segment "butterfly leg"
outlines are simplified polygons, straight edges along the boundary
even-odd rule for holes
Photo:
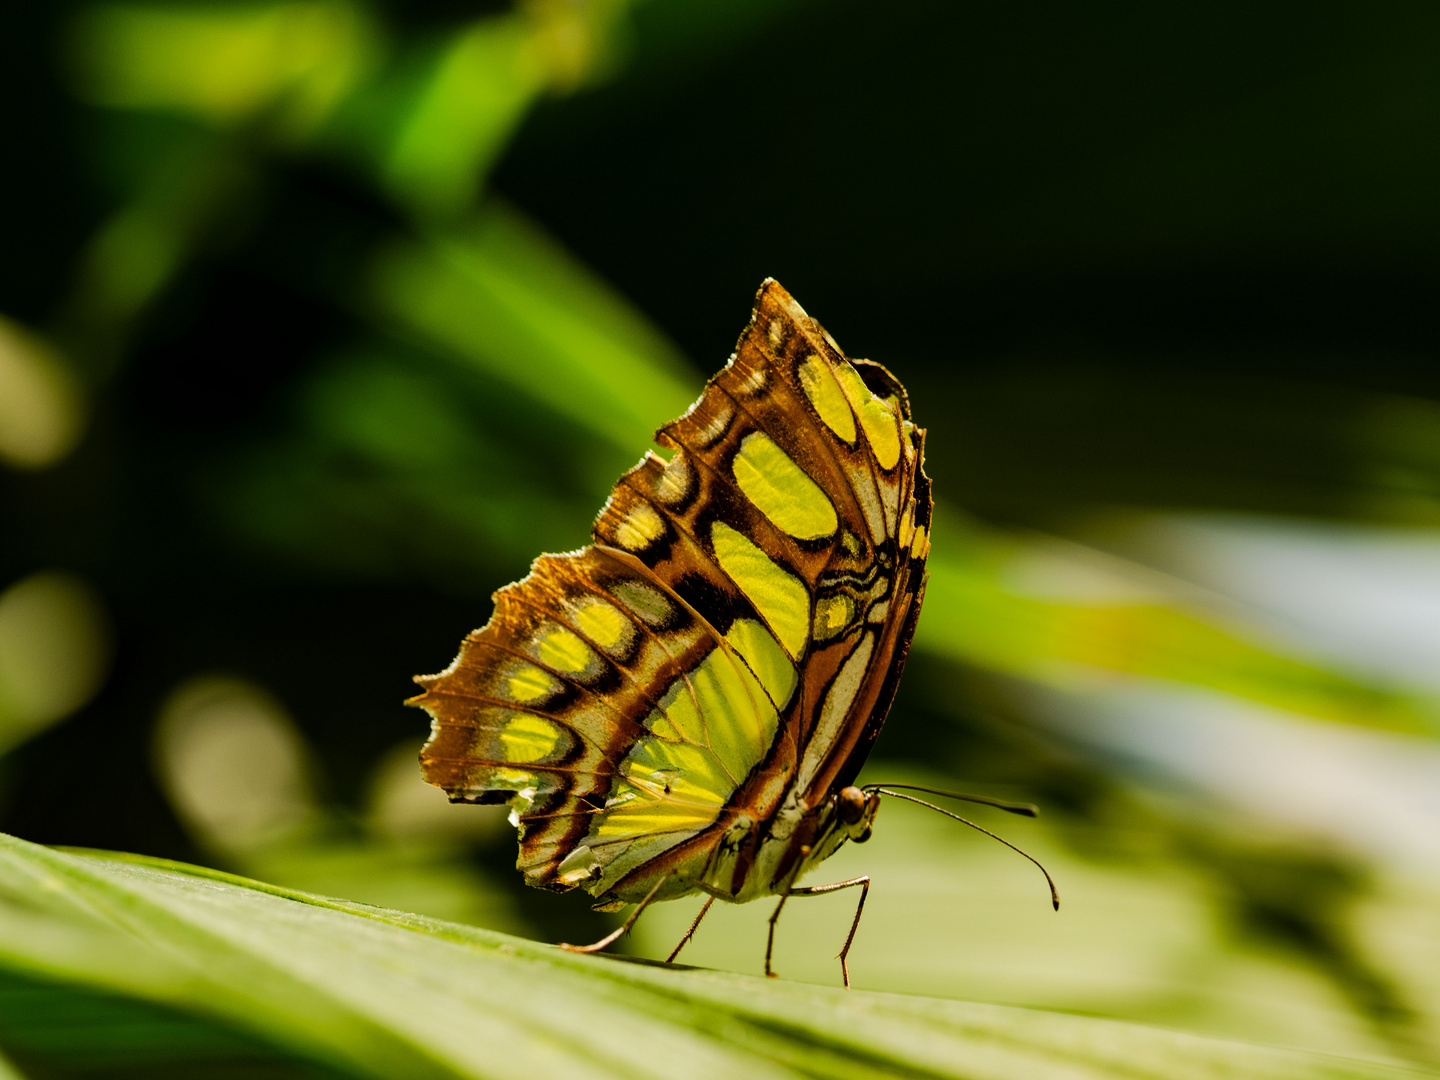
[[[771,963],[776,923],[791,893],[799,890],[790,889],[781,895],[779,902],[769,919],[769,925],[764,970],[767,978],[777,978],[777,973],[772,970]]]
[[[589,954],[600,951],[612,944],[630,930],[640,915],[652,901],[662,887],[670,879],[668,875],[661,878],[618,929],[590,945],[578,946],[562,943],[557,947],[567,951]]]
[[[712,906],[715,898],[711,895],[706,901],[682,938],[671,953],[666,959],[665,963],[672,963],[681,950],[693,936],[700,923]]]
[[[847,938],[838,957],[841,963],[844,985],[848,990],[851,986],[848,972],[847,957],[861,918],[871,879],[868,875],[845,881],[817,886],[792,888],[787,895],[820,895],[859,885],[862,890],[855,915]],[[767,949],[767,974],[769,974],[769,958]],[[774,916],[771,921],[772,938],[773,932]],[[774,917],[778,917],[778,907]]]

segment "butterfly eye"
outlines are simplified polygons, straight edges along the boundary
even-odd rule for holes
[[[852,826],[858,824],[864,816],[866,801],[866,796],[858,787],[848,786],[839,792],[838,797],[837,816],[841,823],[847,826]]]

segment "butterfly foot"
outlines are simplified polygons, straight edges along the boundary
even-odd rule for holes
[[[617,940],[627,932],[634,921],[632,916],[622,927],[591,944],[582,946],[573,945],[566,943],[560,943],[556,946],[564,951],[582,954],[590,954],[602,951]]]
[[[599,952],[612,943],[613,937],[608,937],[587,946],[578,946],[566,943],[558,943],[556,947],[565,951],[580,954],[587,954]]]

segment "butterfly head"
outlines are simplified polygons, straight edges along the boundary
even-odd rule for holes
[[[839,827],[848,839],[856,843],[863,843],[871,837],[874,818],[880,804],[880,795],[876,792],[867,792],[852,785],[841,789],[835,797],[836,801],[835,816]]]

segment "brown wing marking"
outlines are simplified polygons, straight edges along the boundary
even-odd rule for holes
[[[655,588],[630,569],[592,548],[562,556],[541,556],[525,579],[496,593],[496,613],[485,627],[467,636],[457,660],[441,674],[417,679],[427,691],[412,701],[432,714],[432,736],[421,754],[424,777],[459,801],[513,803],[521,831],[520,867],[533,885],[566,888],[553,880],[555,868],[588,828],[588,818],[602,807],[625,749],[646,733],[639,720],[655,708],[655,690],[680,678],[715,647],[714,631],[682,606],[664,602],[645,606]],[[560,640],[559,665],[555,661],[557,627],[575,638]],[[603,620],[594,615],[596,603],[605,604]]]

